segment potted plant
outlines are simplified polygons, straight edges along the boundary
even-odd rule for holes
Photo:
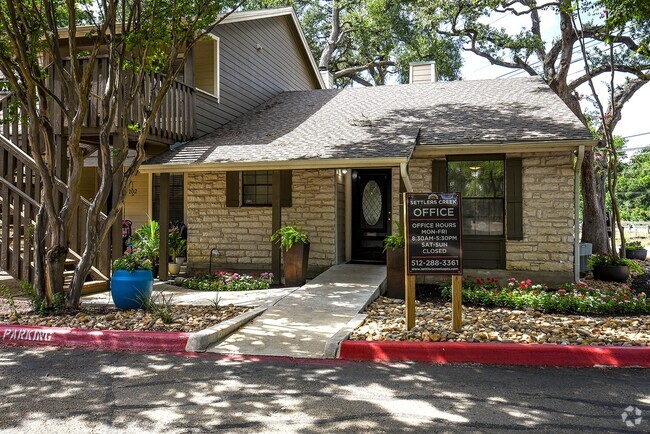
[[[648,252],[639,241],[635,241],[626,244],[626,258],[630,259],[645,260]]]
[[[142,307],[143,303],[151,297],[153,286],[152,264],[149,259],[137,253],[127,254],[114,261],[113,266],[113,272],[111,280],[111,293],[115,306],[119,309],[138,309]]]
[[[173,262],[169,262],[169,270],[170,274],[175,275],[181,274],[180,273],[181,266],[184,261],[184,257],[180,262],[179,260],[184,251],[186,243],[186,239],[183,239],[179,231],[173,228],[169,233],[169,241],[168,239],[169,250],[172,257]]]
[[[150,260],[152,265],[152,269],[154,277],[158,275],[158,265],[160,241],[160,230],[158,222],[153,220],[151,220],[137,230],[133,235],[133,247],[138,254]]]
[[[284,271],[285,285],[290,287],[293,286],[301,286],[305,284],[308,265],[309,248],[310,244],[308,234],[301,229],[295,226],[288,225],[282,227],[272,234],[271,241],[280,244],[284,253]]]
[[[384,251],[386,252],[387,266],[387,284],[386,295],[387,297],[403,299],[405,295],[405,266],[404,268],[405,241],[403,231],[403,227],[400,222],[396,222],[396,229],[394,233],[384,238]]]
[[[589,265],[593,271],[594,278],[598,280],[621,282],[626,282],[630,274],[629,267],[629,260],[610,255],[592,255],[589,260]]]

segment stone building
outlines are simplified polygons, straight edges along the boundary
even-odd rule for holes
[[[271,245],[270,235],[283,224],[296,224],[308,232],[311,240],[310,265],[312,275],[345,261],[384,263],[383,241],[400,220],[402,192],[460,192],[462,196],[463,263],[466,275],[532,278],[554,284],[577,279],[579,171],[584,151],[594,145],[589,131],[540,78],[437,82],[435,62],[420,62],[410,65],[410,84],[364,88],[331,89],[332,77],[317,66],[292,8],[235,12],[221,19],[206,37],[183,53],[183,67],[153,122],[144,147],[148,159],[128,187],[122,225],[114,225],[94,264],[93,277],[107,287],[111,260],[125,251],[129,221],[135,230],[150,219],[185,222],[189,267],[204,270],[214,260],[219,268],[277,272],[281,266],[279,250]],[[31,175],[34,165],[21,138],[20,116],[12,116],[0,133],[4,145],[4,179],[15,186],[11,200],[7,189],[4,201],[6,215],[13,200],[33,208],[38,201],[40,178]],[[100,110],[92,105],[83,134],[88,155],[83,168],[82,194],[91,200],[98,190],[98,142]],[[14,277],[29,280],[35,251],[22,237],[23,259],[5,242],[0,257]],[[71,237],[70,250],[80,253],[86,247],[85,231],[77,230]],[[93,26],[78,29],[80,51],[89,47]],[[127,164],[132,160],[139,131],[129,130]],[[9,118],[11,94],[0,96],[0,118]],[[62,122],[57,127],[58,158],[65,158]],[[93,86],[102,90],[108,74],[97,74]],[[92,204],[84,199],[77,218],[82,218]],[[167,231],[161,233],[161,257],[165,255]],[[124,138],[115,127],[111,137],[118,145]],[[96,71],[107,67],[107,59],[99,58]],[[167,261],[161,261],[161,276],[166,277]],[[147,83],[154,87],[157,79],[147,75]]]
[[[272,267],[271,232],[281,224],[296,224],[308,231],[311,241],[310,268],[313,275],[335,264],[350,261],[384,262],[383,240],[400,218],[400,192],[460,191],[463,198],[463,246],[465,275],[518,276],[555,284],[576,279],[576,204],[578,199],[580,162],[585,150],[594,144],[589,131],[540,78],[519,78],[515,79],[420,83],[359,89],[324,89],[284,92],[203,137],[150,159],[141,169],[142,173],[169,174],[182,182],[184,198],[181,204],[188,228],[188,262],[195,268],[206,267],[213,247],[222,254],[216,259],[221,267],[266,271]]]

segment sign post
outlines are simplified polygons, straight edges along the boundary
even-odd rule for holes
[[[452,274],[452,324],[454,331],[459,332],[462,326],[462,247],[461,200],[460,193],[404,193],[404,216],[406,287],[405,301],[406,305],[406,325],[409,330],[415,326],[415,275]]]

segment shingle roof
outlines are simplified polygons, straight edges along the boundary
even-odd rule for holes
[[[427,145],[480,144],[534,141],[591,140],[589,132],[569,109],[541,79],[529,77],[512,79],[464,81],[362,88],[285,92],[214,132],[174,150],[151,159],[146,164],[181,164],[241,162],[251,163],[276,161],[385,158],[408,159],[416,143]]]

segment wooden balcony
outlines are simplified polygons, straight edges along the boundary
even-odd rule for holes
[[[166,94],[159,111],[155,117],[148,136],[148,142],[155,144],[164,145],[187,141],[195,137],[195,98],[196,92],[194,88],[176,80]],[[84,123],[83,140],[93,143],[100,130],[104,111],[98,99],[91,98],[89,109]],[[109,68],[108,59],[98,57],[93,73],[92,95],[101,95],[105,89]],[[131,125],[141,125],[143,120],[142,109],[142,99],[137,98],[130,111],[130,118],[125,120]],[[148,74],[145,78],[143,93],[147,96],[165,77],[161,74]],[[130,140],[137,140],[138,133],[134,131],[130,134]],[[62,133],[66,134],[66,126],[64,118]],[[117,132],[117,119],[113,131]]]

